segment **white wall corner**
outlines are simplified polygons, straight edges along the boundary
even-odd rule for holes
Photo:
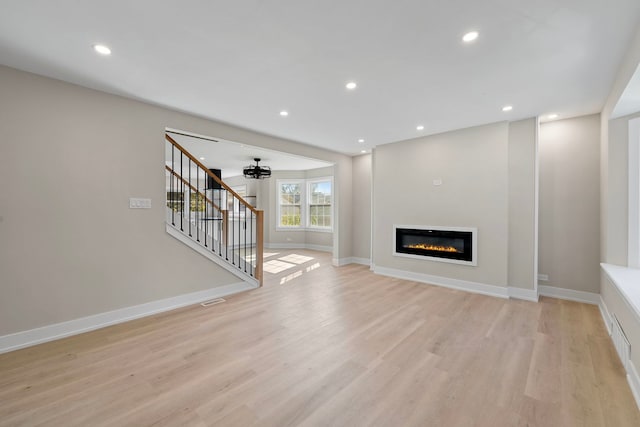
[[[507,288],[499,286],[467,281],[432,275],[377,266],[374,268],[374,273],[386,276],[433,285],[485,295],[502,298],[508,298],[509,296]]]
[[[371,266],[371,262],[370,259],[367,258],[351,257],[352,263],[368,266]]]
[[[568,289],[548,286],[538,286],[539,295],[572,301],[586,303],[596,305],[600,305],[600,294],[595,293]]]
[[[116,324],[198,303],[211,299],[227,296],[256,288],[254,284],[246,282],[237,283],[154,301],[72,320],[7,335],[0,336],[0,354],[39,344],[102,328]]]
[[[512,298],[530,301],[537,302],[539,301],[539,296],[537,291],[532,289],[525,289],[513,287],[508,287],[508,294],[510,298]]]

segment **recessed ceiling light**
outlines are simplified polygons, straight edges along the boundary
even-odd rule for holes
[[[558,118],[558,114],[552,113],[554,114],[549,114],[547,117],[547,119],[552,119],[550,120]]]
[[[462,40],[467,43],[471,42],[477,39],[479,35],[480,34],[476,31],[472,31],[467,33],[463,36]]]
[[[363,143],[366,141],[363,139],[358,139],[358,143]]]
[[[507,105],[502,108],[503,113],[504,112],[507,112],[512,110],[513,108],[513,106],[509,105]]]
[[[286,111],[284,110],[279,113],[279,114],[284,117],[288,116],[289,113]]]
[[[365,150],[361,150],[361,153],[365,153],[368,151]]]
[[[111,53],[111,49],[108,47],[104,45],[100,44],[97,44],[93,46],[93,47],[96,52],[102,55],[110,55]]]
[[[205,160],[205,157],[199,157],[200,160]]]
[[[420,131],[423,130],[424,130],[424,126],[423,125],[419,125],[415,128]]]
[[[349,82],[346,84],[346,88],[350,90],[352,90],[356,88],[357,86],[358,85],[354,82]]]

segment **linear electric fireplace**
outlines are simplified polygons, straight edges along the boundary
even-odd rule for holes
[[[477,243],[476,239],[477,229],[473,228],[428,226],[406,226],[394,225],[394,255],[413,258],[469,265],[477,265],[477,257],[476,253]]]

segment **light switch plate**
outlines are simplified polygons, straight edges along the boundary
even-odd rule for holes
[[[129,201],[129,207],[132,209],[150,209],[151,207],[151,199],[145,198],[130,198]]]
[[[442,179],[440,178],[438,178],[433,180],[433,184],[434,186],[438,186],[442,185]]]

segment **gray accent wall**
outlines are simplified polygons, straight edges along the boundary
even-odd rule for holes
[[[508,286],[508,243],[509,221],[508,194],[508,161],[509,123],[503,122],[380,146],[376,148],[374,158],[373,196],[374,200],[373,239],[375,243],[373,251],[375,266],[468,281],[477,283],[504,287]],[[393,256],[393,224],[468,227],[478,227],[478,266],[469,266],[406,258]],[[433,185],[434,179],[441,179],[442,185]]]

